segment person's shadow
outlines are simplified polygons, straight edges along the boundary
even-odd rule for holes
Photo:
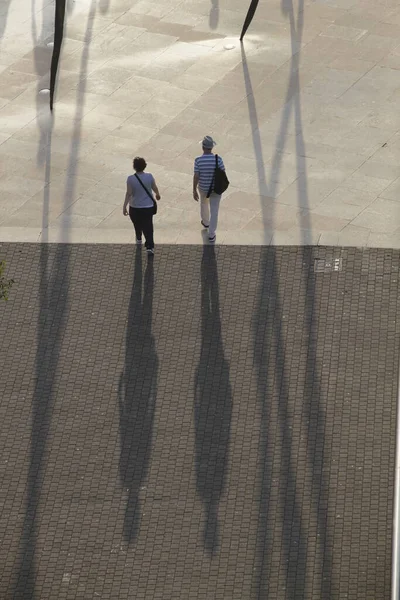
[[[158,359],[155,347],[155,340],[152,334],[152,310],[154,283],[153,260],[148,260],[143,283],[142,264],[142,248],[137,248],[135,260],[135,268],[128,314],[124,370],[121,374],[119,386],[120,450],[119,472],[122,487],[127,493],[127,498],[123,530],[125,540],[129,543],[136,540],[139,530],[141,515],[139,493],[148,473],[152,446],[153,428],[156,398],[156,387],[158,368]]]
[[[216,553],[220,545],[218,519],[218,507],[226,485],[232,408],[232,392],[229,377],[229,364],[225,357],[222,337],[220,313],[217,263],[214,246],[204,246],[201,270],[201,348],[199,364],[196,372],[194,393],[195,401],[194,413],[195,431],[196,488],[204,506],[205,518],[203,541],[206,551],[212,555]]]

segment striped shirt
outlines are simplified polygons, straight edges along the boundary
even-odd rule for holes
[[[211,153],[212,154],[204,154],[196,158],[194,162],[194,173],[199,175],[199,189],[205,192],[208,192],[213,178],[216,162],[215,155]],[[218,154],[218,166],[221,170],[225,170],[224,163],[220,156]]]

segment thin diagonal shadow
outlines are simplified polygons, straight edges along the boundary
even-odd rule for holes
[[[51,147],[53,127],[53,119],[37,101],[37,119],[40,130],[40,139],[38,151],[38,164],[45,163],[45,185],[43,195],[42,220],[42,241],[39,260],[39,306],[37,328],[37,345],[35,365],[36,379],[32,400],[32,418],[30,448],[25,507],[25,513],[20,541],[19,555],[14,577],[13,600],[22,600],[26,598],[33,600],[40,598],[35,588],[37,563],[36,552],[41,494],[48,449],[48,440],[53,410],[56,399],[56,381],[59,357],[64,333],[67,325],[69,306],[70,259],[71,249],[67,244],[59,245],[54,252],[50,252],[48,244],[48,230],[51,195],[50,181],[51,175]],[[71,147],[68,173],[63,200],[64,208],[72,202],[75,182],[71,167],[78,160],[80,140],[80,125],[81,113],[84,103],[84,86],[80,86],[77,95],[77,112]],[[87,69],[88,54],[91,35],[90,27],[95,11],[95,1],[92,0],[87,31],[85,38],[86,46],[82,56],[81,73],[83,79]],[[32,4],[32,31],[35,41],[36,35],[34,4]],[[39,76],[42,65],[35,53],[35,63]],[[68,227],[64,227],[64,241],[68,241]]]
[[[60,343],[65,325],[68,302],[67,280],[64,279],[66,262],[63,254],[58,252],[53,262],[58,264],[56,271],[52,270],[47,245],[43,245],[40,252],[39,309],[37,328],[37,345],[35,365],[36,381],[32,399],[32,417],[29,466],[28,470],[24,520],[19,545],[18,563],[14,573],[15,580],[13,598],[17,600],[28,597],[33,600],[38,597],[35,589],[36,569],[36,544],[38,533],[37,517],[40,501],[40,491],[43,481],[48,437],[54,403],[53,387],[60,349]],[[47,225],[47,218],[50,195],[51,145],[53,121],[51,116],[45,114],[38,95],[41,85],[40,80],[36,90],[37,120],[40,131],[37,158],[38,165],[45,164],[42,218],[42,231]],[[44,74],[37,50],[39,39],[37,32],[35,14],[35,0],[32,0],[31,11],[35,69],[39,77]],[[46,13],[43,22],[43,30],[46,26]]]
[[[194,416],[195,434],[196,488],[204,506],[205,514],[203,541],[206,551],[211,555],[216,554],[220,545],[218,519],[218,507],[226,486],[232,409],[232,392],[230,382],[229,364],[225,356],[223,344],[220,314],[218,272],[214,247],[204,246],[201,268],[201,350],[198,368],[196,373],[194,394],[195,400]]]
[[[0,14],[0,42],[4,35],[6,30],[8,13],[10,5],[12,0],[2,0]]]
[[[306,579],[308,560],[308,533],[305,529],[302,516],[302,498],[297,497],[295,467],[297,460],[292,447],[291,415],[289,408],[290,393],[288,368],[285,364],[286,349],[282,330],[283,312],[276,252],[272,246],[269,252],[264,254],[260,271],[263,275],[259,291],[258,307],[253,320],[255,358],[258,374],[258,396],[261,408],[261,485],[259,503],[260,507],[257,546],[257,567],[253,588],[255,597],[259,599],[268,597],[268,583],[272,565],[269,559],[272,549],[274,516],[269,514],[271,487],[278,485],[272,481],[272,473],[269,469],[270,459],[274,451],[271,441],[275,435],[269,417],[273,405],[277,402],[281,461],[279,486],[280,494],[279,501],[282,508],[282,555],[281,564],[285,564],[286,599],[309,598]],[[325,414],[321,402],[321,387],[317,376],[316,343],[316,325],[314,320],[315,284],[312,274],[305,278],[306,301],[304,325],[308,335],[308,344],[303,401],[305,418],[309,424],[307,446],[307,468],[311,486],[310,492],[312,507],[318,526],[315,578],[319,578],[318,586],[321,600],[331,599],[332,561],[327,532],[328,516],[327,505],[328,487],[321,471],[325,457],[316,455],[317,442],[324,439]],[[291,73],[275,153],[271,165],[270,186],[267,182],[255,100],[243,45],[242,48],[243,68],[257,169],[260,194],[275,197],[290,118],[293,110],[297,135],[296,151],[298,196],[302,207],[307,207],[307,184],[301,114],[299,74],[299,49],[303,32],[304,2],[300,0],[296,19],[291,0],[283,3],[283,9],[289,16],[292,46]],[[265,229],[270,228],[273,221],[273,213],[263,205],[263,220]],[[310,227],[307,211],[301,213],[301,229],[305,236]],[[304,247],[303,255],[308,264],[310,258],[309,251]]]
[[[36,379],[32,400],[32,416],[29,465],[28,469],[24,518],[20,540],[17,566],[15,570],[14,600],[22,600],[28,597],[32,600],[39,598],[35,590],[36,570],[36,546],[38,535],[38,514],[48,448],[47,444],[51,423],[51,417],[55,401],[54,387],[62,338],[66,324],[68,312],[68,253],[63,249],[58,249],[54,257],[50,258],[47,244],[43,244],[40,252],[39,309],[37,327],[37,345],[35,365]],[[45,177],[49,181],[51,160],[51,126],[47,138]],[[49,205],[49,187],[45,186],[43,201],[45,207]]]
[[[148,474],[152,447],[153,427],[156,401],[158,366],[158,358],[155,346],[155,339],[152,333],[152,321],[154,285],[153,260],[149,259],[146,267],[143,293],[142,252],[140,246],[136,252],[133,282],[128,312],[128,319],[126,333],[125,364],[120,377],[119,388],[120,450],[119,470],[121,485],[126,490],[127,496],[123,533],[125,539],[129,544],[138,538],[141,517],[140,498],[140,490]]]
[[[41,96],[40,92],[42,88],[46,88],[46,83],[42,82],[42,77],[49,74],[51,55],[51,50],[43,45],[48,37],[48,31],[54,20],[52,6],[51,4],[46,4],[43,8],[42,30],[39,35],[36,24],[36,0],[31,0],[31,29],[33,45],[33,54],[35,70],[38,77],[38,83],[36,89],[36,107],[37,123],[40,133],[40,137],[37,149],[37,166],[45,165],[45,176],[44,181],[45,185],[42,215],[42,231],[48,227],[48,207],[50,195],[50,190],[48,186],[50,185],[51,161],[51,145],[53,126],[53,116],[48,108],[48,100],[46,96]]]
[[[211,6],[209,16],[209,24],[210,28],[214,30],[218,28],[219,20],[219,14],[220,10],[219,5],[219,0],[211,0]]]

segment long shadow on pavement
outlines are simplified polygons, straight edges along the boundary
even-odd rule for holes
[[[194,393],[195,401],[194,419],[195,429],[196,490],[204,505],[205,517],[203,539],[205,550],[213,556],[219,549],[218,506],[226,485],[232,409],[232,393],[229,372],[229,364],[225,356],[222,338],[220,312],[217,262],[214,247],[204,245],[201,267],[201,350],[199,364],[196,372]]]
[[[44,482],[48,441],[53,411],[57,395],[56,385],[58,364],[65,330],[68,322],[71,248],[66,244],[59,245],[53,253],[48,244],[48,230],[51,195],[51,146],[53,130],[53,117],[38,99],[37,104],[37,118],[40,134],[37,157],[37,163],[45,165],[42,216],[42,242],[39,263],[39,311],[37,331],[37,347],[35,364],[36,380],[32,401],[32,418],[30,448],[30,459],[27,478],[26,505],[20,541],[20,550],[16,568],[13,598],[17,600],[28,598],[32,600],[38,597],[35,587],[37,564],[38,512],[41,499],[41,489]],[[82,112],[84,104],[85,85],[81,84],[77,92],[77,110],[75,125],[73,130],[71,148],[62,205],[66,208],[72,203],[75,186],[75,173],[73,168],[79,156]],[[83,81],[86,75],[91,37],[91,30],[96,10],[96,1],[92,0],[89,11],[88,24],[81,64],[81,78]],[[43,52],[37,53],[35,48],[34,55],[36,69],[39,76],[43,75]],[[34,41],[38,41],[33,10],[32,19],[32,33]],[[68,241],[68,224],[64,228],[64,242]],[[44,22],[43,27],[45,32],[48,24]]]
[[[54,389],[59,356],[68,316],[69,299],[68,294],[69,281],[68,274],[69,252],[67,247],[58,248],[56,254],[50,253],[48,245],[44,244],[41,248],[39,262],[39,312],[37,328],[37,346],[35,362],[36,381],[32,399],[32,418],[30,448],[30,458],[28,472],[24,519],[19,543],[20,547],[17,566],[14,573],[15,581],[13,597],[17,600],[29,597],[33,600],[38,597],[35,587],[37,563],[36,548],[39,530],[37,514],[39,507],[46,463],[47,443],[55,400],[55,393]],[[52,116],[43,111],[43,104],[38,94],[41,85],[39,80],[36,92],[37,117],[40,134],[37,157],[37,163],[44,166],[44,181],[42,217],[42,229],[47,228],[50,196],[51,150],[53,123]],[[34,45],[34,59],[36,71],[39,77],[44,74],[42,61],[38,60],[37,46],[38,40],[35,16],[35,5],[33,1],[32,6],[32,33]],[[44,20],[43,28],[47,27]]]
[[[53,409],[56,399],[55,387],[58,362],[64,333],[68,318],[69,300],[68,287],[69,249],[65,247],[58,247],[51,260],[47,246],[43,246],[40,258],[39,309],[36,359],[35,363],[36,379],[32,402],[32,418],[30,448],[30,456],[27,479],[25,514],[20,541],[20,551],[15,575],[16,579],[13,596],[15,600],[29,598],[33,600],[38,597],[35,589],[36,571],[36,546],[39,528],[38,512],[40,503],[41,491],[45,476],[46,456],[48,449],[47,441],[49,436]]]
[[[119,385],[119,404],[120,450],[119,471],[121,483],[127,495],[126,507],[123,530],[126,541],[130,543],[136,540],[139,533],[141,516],[140,499],[140,490],[148,474],[152,447],[153,427],[156,401],[158,366],[159,362],[155,346],[155,339],[152,333],[152,321],[154,285],[154,269],[152,259],[148,260],[143,283],[142,250],[139,246],[136,251],[134,275],[128,313],[124,370],[121,374]]]
[[[290,374],[286,365],[287,343],[283,330],[284,300],[280,291],[279,268],[276,248],[271,247],[262,260],[260,270],[263,279],[260,283],[258,306],[253,322],[255,359],[258,375],[258,394],[261,410],[261,479],[259,525],[257,545],[257,565],[253,587],[255,599],[267,598],[269,594],[269,578],[272,568],[271,555],[276,546],[274,537],[271,490],[278,485],[281,522],[282,548],[280,562],[284,566],[281,580],[286,598],[290,600],[307,597],[307,582],[313,569],[314,588],[318,588],[321,600],[330,600],[332,581],[332,558],[328,543],[328,512],[327,507],[328,487],[323,475],[323,464],[329,457],[317,454],[324,436],[325,415],[321,400],[321,390],[316,359],[315,284],[313,275],[304,277],[306,289],[303,326],[308,340],[303,399],[304,417],[308,424],[308,437],[306,441],[307,479],[311,483],[307,493],[317,525],[318,532],[315,557],[311,554],[304,514],[304,497],[296,487],[298,457],[292,441],[293,400],[290,388]],[[243,71],[246,88],[260,193],[261,197],[266,195],[275,198],[290,119],[293,110],[297,137],[296,155],[298,195],[302,209],[307,207],[307,184],[301,116],[299,71],[300,61],[299,49],[301,44],[305,4],[300,0],[296,18],[292,1],[281,3],[290,20],[292,49],[291,70],[275,152],[268,178],[265,167],[256,105],[251,84],[251,79],[244,50],[242,45]],[[273,480],[271,458],[277,450],[273,445],[278,443],[281,459],[278,482]],[[265,230],[274,228],[273,206],[263,206],[263,217]],[[307,210],[303,210],[300,216],[301,229],[304,244],[311,229]],[[277,413],[279,432],[274,431],[271,415]],[[310,251],[304,248],[304,262],[310,263]]]

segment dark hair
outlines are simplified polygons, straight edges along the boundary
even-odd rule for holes
[[[144,158],[140,157],[135,157],[133,161],[133,166],[135,170],[140,172],[145,170],[147,164]]]

